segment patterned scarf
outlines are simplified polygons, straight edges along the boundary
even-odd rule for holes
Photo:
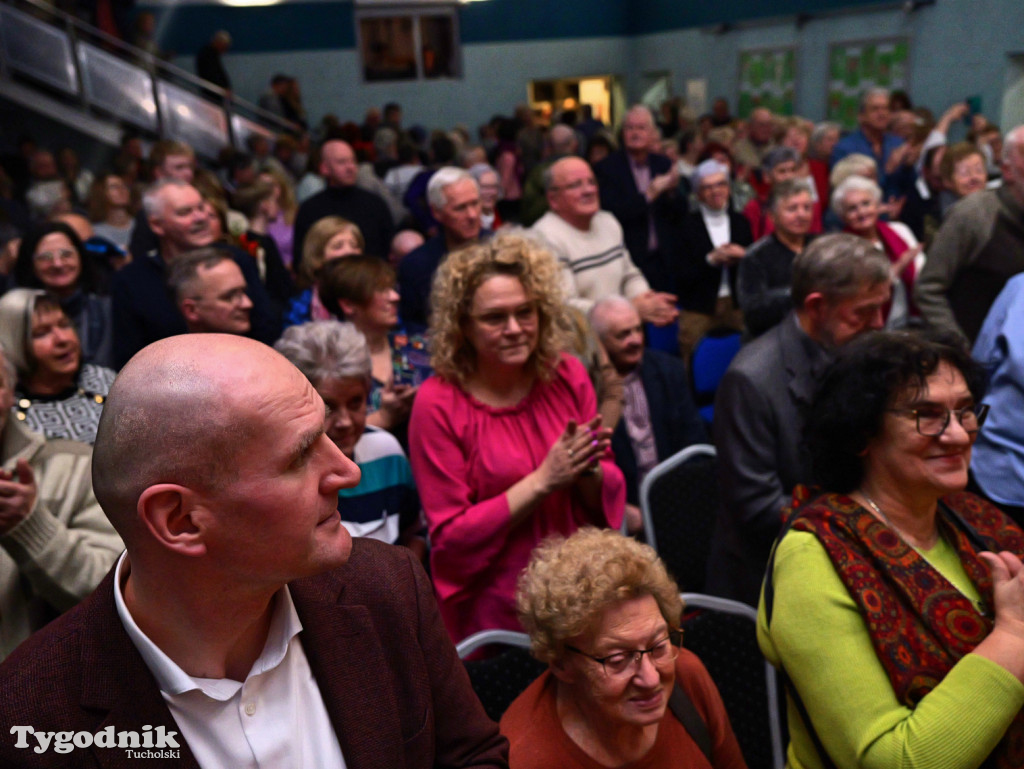
[[[973,650],[992,631],[992,584],[987,565],[980,559],[965,530],[940,509],[937,520],[941,535],[952,545],[986,605],[985,614],[881,521],[846,495],[825,495],[806,505],[794,498],[795,516],[792,528],[814,533],[825,547],[841,580],[862,611],[878,658],[887,672],[898,699],[911,709],[930,692],[962,657]],[[944,498],[942,502],[961,516],[994,551],[1005,550],[1024,555],[1024,533],[995,507],[964,491]],[[1010,769],[1024,766],[1024,713],[1018,713],[1005,735],[983,766]]]

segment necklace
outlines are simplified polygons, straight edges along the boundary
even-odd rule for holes
[[[922,548],[915,547],[906,540],[899,528],[894,525],[883,511],[864,490],[859,491],[871,509],[897,536],[905,545],[913,549],[918,555],[923,560],[936,572],[945,578],[947,582],[969,602],[975,607],[979,614],[986,617],[990,616],[986,606],[982,600],[974,600],[969,596],[948,576],[938,569],[932,561],[922,552]]]

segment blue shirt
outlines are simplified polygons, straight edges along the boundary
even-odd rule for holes
[[[841,159],[851,154],[863,154],[874,159],[878,167],[878,181],[883,193],[884,202],[891,197],[902,197],[908,193],[916,178],[916,174],[912,166],[901,165],[891,174],[886,173],[886,165],[893,151],[904,143],[903,139],[891,133],[885,133],[882,140],[881,155],[875,154],[873,146],[860,128],[844,137],[835,145],[830,162],[830,169]]]
[[[996,502],[1016,506],[1024,506],[1024,415],[1024,275],[1019,275],[1008,281],[992,306],[975,343],[972,356],[990,372],[989,390],[983,400],[990,406],[990,412],[973,448],[971,470],[985,494]]]

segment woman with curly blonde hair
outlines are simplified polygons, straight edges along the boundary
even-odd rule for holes
[[[610,430],[602,428],[593,387],[581,362],[562,352],[564,323],[557,264],[552,255],[532,240],[507,232],[483,244],[450,253],[435,275],[432,298],[432,363],[436,373],[419,388],[410,425],[410,456],[430,531],[432,572],[443,618],[455,642],[485,628],[519,629],[514,603],[515,580],[537,542],[552,534],[568,535],[584,524],[619,527],[624,509],[624,481],[609,452]]]
[[[517,606],[522,625],[530,635],[532,654],[550,667],[513,702],[501,719],[501,731],[510,740],[510,769],[589,769],[602,766],[744,768],[744,761],[715,684],[695,654],[679,647],[679,627],[683,606],[677,586],[652,548],[613,531],[585,527],[566,539],[556,537],[543,542],[534,552],[518,583]],[[703,747],[678,717],[683,709],[678,700],[687,700],[704,725],[709,744]]]

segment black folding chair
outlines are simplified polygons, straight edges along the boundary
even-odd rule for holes
[[[762,655],[756,640],[757,610],[743,603],[722,598],[692,593],[682,593],[686,608],[682,622],[683,646],[699,657],[717,686],[749,769],[784,769],[784,740],[779,709],[777,673]]]
[[[643,517],[645,539],[658,553],[683,591],[703,592],[706,568],[712,535],[719,508],[718,482],[716,475],[716,449],[708,444],[696,444],[683,449],[657,465],[645,478],[640,488],[640,504]]]
[[[456,649],[466,668],[472,685],[489,717],[498,722],[507,708],[547,667],[529,654],[529,638],[525,633],[502,630],[488,630],[479,632],[459,643]],[[479,659],[465,659],[485,646],[499,646],[506,647],[495,655]]]

